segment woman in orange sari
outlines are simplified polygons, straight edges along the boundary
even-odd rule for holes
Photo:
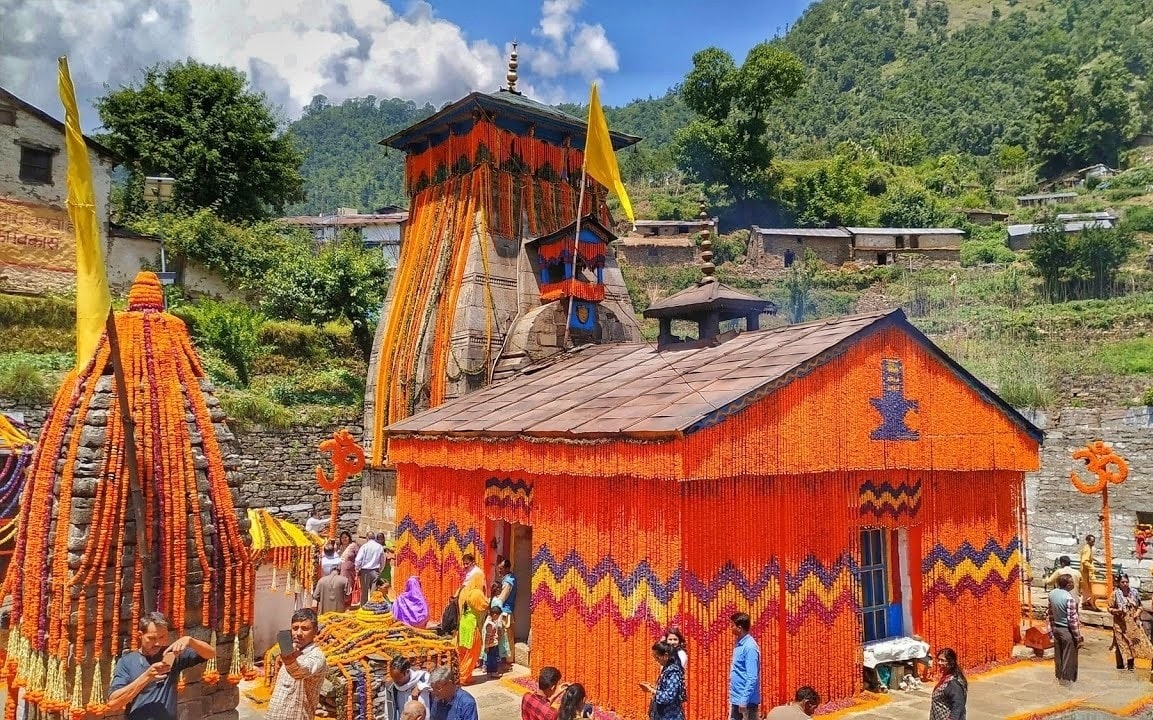
[[[472,674],[479,661],[482,645],[482,627],[489,604],[485,591],[484,574],[478,572],[471,575],[465,582],[458,599],[459,619],[458,640],[459,680],[461,685],[467,685],[471,682]]]

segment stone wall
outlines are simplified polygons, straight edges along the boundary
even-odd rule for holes
[[[1039,472],[1027,475],[1026,482],[1029,516],[1030,564],[1037,584],[1043,579],[1042,572],[1064,553],[1075,559],[1085,534],[1093,534],[1099,538],[1096,555],[1099,566],[1103,561],[1102,524],[1099,520],[1100,497],[1080,494],[1070,483],[1070,473],[1076,471],[1083,480],[1095,480],[1095,476],[1086,472],[1083,462],[1072,460],[1071,452],[1097,439],[1111,443],[1115,451],[1128,461],[1130,471],[1127,483],[1110,486],[1111,527],[1114,561],[1122,564],[1126,573],[1140,580],[1142,590],[1153,588],[1150,571],[1153,566],[1153,554],[1140,561],[1136,558],[1134,535],[1138,512],[1153,512],[1153,407],[1110,410],[1067,408],[1054,414],[1034,413],[1031,418],[1046,434]]]
[[[317,444],[341,427],[346,427],[359,442],[363,427],[350,423],[328,427],[297,427],[286,430],[234,430],[240,450],[238,470],[242,477],[241,496],[247,506],[256,508],[265,507],[275,515],[302,525],[314,506],[320,511],[320,517],[328,518],[331,495],[320,490],[316,483],[315,468],[320,464],[330,476],[332,468],[317,451]],[[360,517],[362,479],[358,477],[349,480],[341,493],[341,528],[357,534]],[[32,437],[38,436],[49,409],[48,405],[35,407],[18,406],[0,397],[0,411],[22,415]],[[392,532],[391,525],[382,527],[364,527],[363,530]]]

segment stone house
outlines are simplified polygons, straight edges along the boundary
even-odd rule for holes
[[[1004,222],[1009,218],[1009,213],[994,210],[982,209],[962,209],[958,211],[965,216],[968,221],[974,224],[986,226],[991,225],[996,222]]]
[[[821,260],[831,265],[838,266],[848,262],[852,255],[852,236],[845,228],[764,228],[754,225],[751,231],[748,253],[749,262],[763,266],[780,268],[789,267],[796,261],[803,259],[806,249],[814,251]]]
[[[1007,226],[1007,244],[1012,251],[1022,251],[1029,250],[1036,240],[1036,236],[1045,225],[1039,224],[1019,224]],[[1080,233],[1086,229],[1111,229],[1115,226],[1111,220],[1104,219],[1100,220],[1081,220],[1064,222],[1063,229],[1066,234]]]
[[[0,291],[27,293],[61,292],[75,284],[75,242],[65,204],[67,195],[64,123],[0,87]],[[101,243],[108,243],[108,219],[111,176],[116,160],[111,151],[86,137],[92,169]]]
[[[1041,193],[1019,196],[1016,199],[1019,206],[1026,207],[1037,207],[1049,205],[1055,205],[1070,202],[1077,198],[1077,192],[1064,192]]]
[[[613,245],[616,251],[618,261],[631,265],[658,266],[680,265],[692,263],[696,258],[696,248],[693,238],[687,235],[667,236],[652,235],[642,236],[628,235],[617,240]]]
[[[696,219],[691,220],[636,220],[633,224],[632,236],[650,237],[690,236],[700,231],[702,227],[702,222]],[[715,229],[717,224],[717,218],[712,218],[706,222],[711,229]]]
[[[952,228],[880,228],[850,227],[845,229],[852,235],[852,258],[858,260],[871,261],[875,258],[876,264],[883,265],[893,263],[897,254],[918,254],[934,260],[959,260],[960,244],[964,237],[964,231]]]

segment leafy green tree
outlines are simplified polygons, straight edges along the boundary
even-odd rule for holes
[[[809,227],[851,226],[863,223],[863,203],[866,193],[866,179],[864,171],[859,165],[844,157],[838,156],[829,161],[820,163],[816,168],[788,179],[782,185],[781,192],[782,202],[800,227]]]
[[[167,175],[176,179],[172,207],[187,211],[209,208],[226,220],[258,219],[283,210],[286,204],[303,198],[303,180],[299,168],[303,158],[280,128],[265,96],[249,89],[245,74],[235,69],[189,61],[147,68],[141,84],[113,90],[95,102],[102,123],[108,133],[101,138],[126,164],[132,176],[128,185],[139,188],[146,175]]]
[[[1116,167],[1122,149],[1135,130],[1136,113],[1128,89],[1134,80],[1116,57],[1108,56],[1087,72],[1078,71],[1073,61],[1066,57],[1049,57],[1042,63],[1040,71],[1041,79],[1031,101],[1032,119],[1032,150],[1035,158],[1044,165],[1049,175],[1100,161]]]
[[[265,321],[265,317],[247,305],[237,302],[219,302],[204,300],[190,307],[193,320],[193,336],[202,341],[233,369],[241,386],[247,387],[249,383],[251,363],[266,349],[260,341],[260,329]]]
[[[374,319],[379,311],[387,285],[388,269],[380,253],[366,248],[355,233],[343,233],[340,238],[321,247],[318,252],[283,258],[278,267],[266,275],[262,288],[262,304],[268,314],[318,325],[337,320],[351,322],[354,340],[366,359],[371,352],[374,328]]]
[[[1063,222],[1046,222],[1034,236],[1034,242],[1028,253],[1036,274],[1042,278],[1044,295],[1051,301],[1085,298],[1107,298],[1113,293],[1116,279],[1124,263],[1139,244],[1131,233],[1115,229],[1089,228],[1077,233],[1065,232]]]
[[[949,215],[935,196],[927,190],[911,187],[898,187],[887,194],[881,207],[879,220],[882,225],[888,227],[919,228],[935,227],[945,223]]]
[[[770,43],[761,43],[750,50],[743,64],[738,67],[728,53],[717,48],[708,48],[693,55],[693,69],[685,76],[680,95],[696,117],[675,135],[674,151],[681,168],[696,181],[723,187],[729,201],[736,205],[740,224],[751,218],[753,207],[767,202],[773,183],[771,164],[773,154],[769,143],[767,113],[775,105],[797,93],[804,80],[804,68],[795,56]]]

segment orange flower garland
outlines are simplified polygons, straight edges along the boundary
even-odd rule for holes
[[[77,715],[105,711],[104,684],[121,649],[123,601],[130,602],[132,626],[138,621],[143,596],[141,554],[133,553],[133,574],[125,581],[124,561],[136,539],[125,527],[134,519],[129,511],[127,466],[123,453],[125,429],[108,369],[111,351],[104,337],[90,366],[68,376],[55,400],[30,469],[20,512],[16,563],[26,571],[5,586],[12,599],[12,626],[4,667],[11,684],[4,713],[11,716],[23,690],[24,699],[44,711]],[[231,497],[213,417],[201,388],[205,375],[181,321],[163,312],[163,292],[154,273],[141,273],[130,292],[128,311],[116,315],[131,411],[136,424],[141,488],[146,511],[145,540],[153,549],[157,586],[157,608],[168,615],[175,632],[186,632],[192,623],[234,635],[252,623],[251,567]],[[73,498],[83,498],[91,519],[79,548],[67,528],[78,521]],[[189,599],[189,577],[202,578],[202,594]],[[95,619],[92,626],[70,624],[71,614]],[[185,548],[195,547],[196,564],[190,564]],[[84,675],[91,668],[91,682],[86,698]],[[209,523],[217,531],[209,539],[203,523]],[[90,433],[91,427],[104,427],[102,436]],[[211,503],[201,508],[201,492]],[[185,419],[191,413],[194,428]]]

